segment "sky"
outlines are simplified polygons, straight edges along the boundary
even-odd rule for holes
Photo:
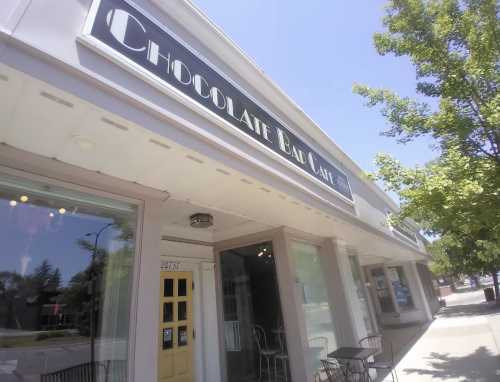
[[[214,22],[276,83],[359,165],[367,172],[375,169],[373,161],[377,152],[385,152],[393,155],[405,165],[424,164],[436,155],[430,148],[430,140],[425,138],[409,145],[400,145],[390,138],[379,135],[388,126],[378,110],[366,108],[361,97],[352,93],[352,84],[358,83],[391,89],[403,96],[415,96],[415,70],[406,57],[378,56],[373,43],[373,32],[383,31],[382,20],[385,1],[377,0],[335,0],[331,1],[321,0],[298,1],[282,0],[191,0]]]
[[[0,217],[3,224],[0,234],[0,242],[2,246],[0,250],[0,257],[2,261],[0,271],[16,272],[23,276],[30,275],[45,259],[54,268],[60,268],[62,286],[66,286],[73,276],[77,273],[85,270],[90,263],[92,253],[81,248],[78,244],[79,239],[89,240],[93,244],[94,237],[86,238],[85,233],[98,231],[112,220],[106,218],[79,213],[73,214],[68,212],[63,216],[59,214],[57,210],[29,203],[19,203],[15,206],[9,205],[9,199],[5,199],[0,192]],[[112,239],[119,233],[112,228],[103,232],[100,237],[98,247],[110,250],[116,247],[117,242]]]

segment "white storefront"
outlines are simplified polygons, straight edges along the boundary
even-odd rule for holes
[[[364,176],[362,171],[325,133],[189,1],[173,0],[4,0],[0,9],[0,209],[3,248],[0,270],[0,382],[16,377],[37,380],[62,371],[73,374],[86,368],[113,381],[249,381],[268,371],[265,358],[262,368],[255,333],[260,329],[285,358],[274,357],[269,372],[289,375],[293,381],[312,381],[319,359],[339,346],[356,344],[359,339],[379,330],[380,326],[431,320],[436,303],[428,283],[424,242],[411,222],[401,229],[389,227],[387,214],[398,209],[392,200]]]

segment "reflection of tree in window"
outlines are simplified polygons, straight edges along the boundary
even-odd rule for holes
[[[60,269],[51,265],[49,259],[45,259],[30,273],[23,275],[15,272],[7,271],[0,272],[0,301],[2,301],[0,311],[0,327],[17,329],[34,330],[43,330],[76,328],[80,335],[88,336],[90,295],[88,294],[90,277],[91,267],[89,256],[89,264],[85,269],[73,275],[66,286],[62,285]],[[128,278],[133,259],[133,246],[126,244],[134,235],[125,222],[120,222],[116,229],[118,233],[116,239],[122,241],[123,247],[113,252],[109,252],[103,248],[98,248],[93,270],[97,276],[98,294],[104,294],[104,288],[113,288],[113,285],[122,283],[124,278]],[[78,247],[93,252],[93,243],[83,239],[78,239]],[[96,306],[103,305],[101,300]]]
[[[298,255],[294,255],[295,265],[299,279],[303,286],[304,299],[306,303],[320,303],[328,301],[328,297],[323,278],[317,276],[322,274],[323,271],[321,267],[319,256],[310,256],[309,253],[304,252],[303,254]]]
[[[52,323],[48,316],[48,311],[43,307],[54,301],[60,293],[61,279],[61,274],[59,268],[53,268],[46,258],[40,265],[35,268],[31,274],[23,276],[15,272],[7,271],[0,272],[0,318],[2,318],[0,326],[6,328],[21,329],[25,328],[35,330],[40,329],[44,329]],[[26,316],[26,312],[20,309],[24,305],[32,313]],[[58,313],[61,309],[54,305],[54,313]],[[40,320],[35,319],[40,316]]]

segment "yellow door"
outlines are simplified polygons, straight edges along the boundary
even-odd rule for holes
[[[193,365],[193,321],[192,298],[192,272],[161,272],[160,313],[159,344],[159,359],[158,382],[191,382],[194,380]]]

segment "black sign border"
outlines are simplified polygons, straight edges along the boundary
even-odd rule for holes
[[[352,190],[347,174],[336,165],[327,160],[312,148],[313,153],[344,176],[348,186],[349,197],[335,189],[333,185],[329,185],[299,166],[265,145],[251,135],[246,133],[205,106],[152,72],[143,67],[138,63],[92,35],[92,31],[100,5],[103,0],[92,0],[89,12],[85,21],[82,34],[77,40],[92,50],[102,54],[113,62],[127,71],[131,72],[140,79],[169,96],[173,94],[213,115],[219,120],[230,126],[232,131],[236,131],[245,137],[250,139],[261,148],[270,152],[282,160],[287,166],[291,166],[295,169],[306,175],[324,188],[338,196],[350,204],[354,205]],[[147,11],[130,0],[120,0],[127,4],[145,17],[206,65],[225,80],[239,92],[281,125],[288,133],[292,134],[307,146],[310,146],[305,142],[277,116],[258,101],[244,89],[234,81],[208,59]]]

